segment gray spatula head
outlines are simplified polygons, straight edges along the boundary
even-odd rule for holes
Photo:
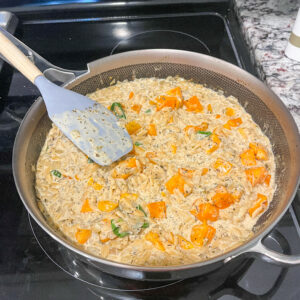
[[[46,105],[49,117],[55,124],[74,144],[94,161],[100,165],[106,166],[117,160],[132,150],[133,145],[130,137],[126,130],[119,126],[117,118],[107,109],[98,103],[86,97],[66,89],[60,87],[47,80],[44,76],[39,76],[34,80],[42,95]]]

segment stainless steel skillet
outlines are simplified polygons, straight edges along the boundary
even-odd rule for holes
[[[260,218],[255,227],[254,237],[236,249],[214,258],[203,262],[193,264],[168,267],[140,267],[118,263],[96,257],[85,252],[71,243],[49,225],[37,207],[34,185],[35,176],[31,165],[35,165],[46,136],[51,126],[42,99],[37,99],[24,118],[16,137],[13,154],[13,172],[17,188],[25,207],[42,229],[63,246],[71,250],[75,257],[90,266],[118,276],[139,280],[166,280],[181,279],[204,274],[220,267],[239,256],[243,255],[260,256],[263,260],[273,263],[287,265],[295,265],[300,264],[300,256],[288,256],[271,251],[264,246],[261,241],[276,224],[288,208],[295,194],[300,175],[300,140],[298,130],[292,117],[278,97],[261,82],[250,74],[233,65],[215,58],[191,52],[164,49],[133,51],[108,57],[89,63],[87,72],[79,72],[75,73],[52,66],[48,69],[46,62],[29,49],[19,45],[24,52],[30,51],[37,65],[44,64],[44,74],[54,80],[60,79],[66,87],[82,94],[93,92],[98,88],[108,86],[112,78],[122,81],[126,79],[130,80],[143,77],[165,77],[178,75],[186,79],[205,84],[209,87],[223,90],[226,95],[232,95],[238,98],[240,102],[253,117],[256,122],[271,140],[277,164],[276,177],[277,189],[269,210]],[[14,38],[10,37],[14,42],[19,44]]]

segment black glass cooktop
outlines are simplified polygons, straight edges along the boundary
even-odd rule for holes
[[[22,118],[38,95],[37,89],[17,72],[6,65],[0,71],[0,189],[2,194],[0,204],[0,300],[25,299],[73,299],[200,299],[300,299],[300,286],[298,282],[300,267],[285,269],[251,259],[238,260],[209,275],[177,282],[150,284],[137,282],[93,272],[79,265],[75,258],[44,233],[29,217],[19,198],[13,180],[11,166],[11,156],[14,138]],[[183,5],[161,10],[155,7],[150,8],[147,13],[134,7],[129,9],[117,7],[116,11],[88,10],[77,10],[73,7],[61,9],[37,11],[33,13],[15,10],[19,21],[15,34],[21,40],[49,61],[62,68],[84,70],[87,63],[101,57],[130,50],[153,48],[168,48],[188,50],[211,55],[228,61],[254,73],[254,70],[231,10],[227,15],[228,5],[221,5]],[[272,248],[288,253],[300,253],[299,226],[291,207],[266,242]]]

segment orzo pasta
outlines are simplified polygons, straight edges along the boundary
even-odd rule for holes
[[[166,79],[152,78],[121,82],[87,95],[113,111],[130,134],[134,145],[133,151],[111,166],[101,167],[87,157],[54,126],[49,132],[37,163],[36,174],[36,189],[40,208],[49,220],[70,240],[89,253],[115,261],[138,265],[175,265],[201,261],[223,253],[241,244],[252,236],[252,229],[258,218],[268,207],[275,189],[275,164],[270,142],[234,97],[226,97],[220,93],[181,78],[170,77]]]

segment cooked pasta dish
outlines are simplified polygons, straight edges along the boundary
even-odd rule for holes
[[[253,226],[272,200],[275,187],[275,164],[270,141],[235,98],[178,77],[169,77],[165,79],[149,78],[120,82],[86,95],[105,106],[115,114],[121,126],[125,127],[131,136],[134,146],[133,150],[120,160],[107,167],[99,166],[83,153],[53,125],[48,134],[36,166],[36,188],[39,207],[49,222],[67,238],[86,252],[102,258],[135,265],[152,266],[162,266],[184,264],[202,261],[228,251],[242,244],[253,235]]]

